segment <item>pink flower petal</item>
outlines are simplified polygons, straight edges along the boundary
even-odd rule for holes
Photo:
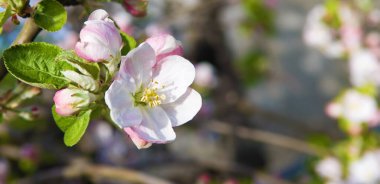
[[[150,148],[149,147],[153,144],[151,143],[150,143],[142,139],[130,128],[124,128],[124,131],[129,135],[131,139],[138,149]]]
[[[146,40],[147,43],[149,43],[155,51],[156,55],[156,60],[157,62],[168,56],[173,55],[180,55],[180,57],[183,53],[183,49],[181,45],[175,38],[170,35],[166,34],[162,34],[157,36],[151,37]]]
[[[108,60],[112,55],[112,54],[109,49],[105,48],[101,45],[92,43],[82,42],[77,42],[77,44],[75,46],[75,51],[78,56],[89,61],[96,62],[100,62],[104,60]]]
[[[152,143],[166,143],[172,141],[176,138],[176,135],[171,125],[170,119],[169,118],[165,112],[161,107],[156,107],[154,108],[146,108],[142,111],[143,117],[142,123],[139,125],[131,127],[138,135],[140,138]]]
[[[153,81],[157,82],[158,93],[161,95],[165,95],[165,99],[163,100],[163,104],[168,103],[174,102],[176,100],[186,92],[188,86],[190,86],[193,81],[195,77],[195,69],[193,65],[189,61],[184,58],[180,56],[168,56],[162,60],[160,64],[156,66],[153,72]]]
[[[169,117],[171,121],[173,127],[182,125],[183,124],[191,120],[199,111],[202,105],[202,99],[199,93],[194,90],[190,88],[189,87],[184,95],[183,95],[178,99],[175,102],[171,103],[162,105],[162,107],[165,111]]]

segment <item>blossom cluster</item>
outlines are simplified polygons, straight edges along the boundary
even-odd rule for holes
[[[350,163],[349,163],[347,171],[345,171],[344,171],[342,163],[338,158],[330,156],[323,159],[317,163],[316,168],[317,173],[327,182],[325,183],[334,184],[339,184],[348,183],[352,184],[361,183],[365,184],[376,183],[380,183],[380,150],[372,150],[366,152],[359,158]],[[346,172],[348,176],[346,179],[342,179],[345,172]]]
[[[173,127],[181,125],[191,120],[201,108],[202,100],[200,94],[189,87],[195,79],[195,69],[192,63],[182,56],[183,50],[180,42],[170,35],[166,34],[157,35],[149,38],[137,47],[129,51],[127,55],[122,56],[121,51],[123,44],[122,39],[118,30],[106,11],[102,10],[96,10],[91,14],[80,32],[80,39],[75,46],[75,53],[80,57],[90,63],[95,63],[105,66],[107,71],[107,79],[114,79],[100,82],[86,75],[72,71],[62,72],[64,76],[79,85],[57,91],[54,98],[56,113],[62,116],[69,116],[74,115],[84,109],[88,108],[101,99],[108,106],[110,118],[115,124],[126,132],[138,148],[147,148],[153,143],[166,143],[174,140],[176,136]]]
[[[378,124],[378,120],[379,114],[376,100],[375,98],[377,93],[376,89],[380,84],[380,33],[376,31],[376,25],[380,23],[380,9],[361,10],[359,5],[349,1],[334,1],[335,5],[331,5],[332,1],[328,1],[323,5],[318,5],[311,10],[307,17],[304,33],[304,40],[307,45],[318,49],[327,56],[335,58],[340,58],[348,61],[349,75],[349,79],[353,87],[346,90],[332,101],[326,108],[326,112],[330,117],[339,119],[340,121],[348,122],[348,129],[349,133],[360,132],[360,127],[364,124],[371,126]]]
[[[370,128],[378,125],[380,121],[380,112],[377,99],[378,91],[380,84],[380,33],[377,26],[380,22],[380,10],[364,4],[364,1],[338,1],[326,0],[324,4],[315,6],[309,13],[306,19],[306,23],[303,36],[305,43],[309,46],[317,49],[326,56],[330,58],[343,60],[347,61],[349,75],[348,80],[350,81],[351,87],[342,91],[339,95],[326,105],[326,114],[332,118],[337,119],[340,127],[350,138],[334,147],[329,155],[324,158],[317,164],[315,169],[318,175],[327,183],[378,183],[380,180],[380,150],[372,151],[379,145],[370,143],[367,139],[373,134]],[[344,149],[343,153],[337,153]]]

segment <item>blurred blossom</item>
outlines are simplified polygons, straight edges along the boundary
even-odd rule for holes
[[[151,37],[160,35],[171,34],[170,30],[166,27],[158,24],[152,23],[154,24],[150,24],[146,27],[145,31],[148,36]]]
[[[334,58],[338,58],[342,56],[345,50],[344,46],[341,41],[337,41],[330,43],[328,47],[324,48],[322,51],[327,57]]]
[[[365,41],[366,44],[369,48],[378,47],[380,46],[380,34],[377,32],[371,32],[367,34]]]
[[[377,32],[371,32],[369,33],[368,33],[365,39],[365,42],[368,47],[368,49],[378,58],[376,59],[380,59],[380,34]]]
[[[132,15],[136,17],[142,17],[146,15],[147,11],[148,4],[148,0],[124,0],[122,4],[123,4],[124,8]]]
[[[197,180],[196,183],[197,184],[210,184],[211,182],[211,176],[209,174],[205,173],[201,175],[200,175]]]
[[[346,25],[348,26],[343,26],[340,30],[341,38],[345,48],[350,52],[353,52],[359,49],[360,49],[361,45],[362,36],[362,32],[359,26],[354,26]]]
[[[7,160],[1,159],[0,162],[0,184],[4,184],[6,183],[6,179],[9,172],[9,164]]]
[[[315,170],[316,170],[317,174],[326,180],[330,182],[337,182],[341,180],[342,174],[342,167],[338,159],[334,157],[327,157],[317,163]]]
[[[39,156],[37,147],[31,144],[25,144],[27,145],[23,145],[20,150],[20,156],[24,159],[25,159],[36,162],[38,160],[38,156]]]
[[[199,86],[205,88],[212,88],[216,86],[217,84],[217,78],[215,72],[215,68],[210,63],[206,62],[202,62],[198,64],[197,63],[195,67],[196,73],[194,83]]]
[[[360,18],[359,20],[360,15],[356,12],[354,10],[348,3],[341,2],[339,8],[339,17],[343,27],[347,27],[345,26],[352,27],[359,27],[360,25]]]
[[[204,118],[208,118],[212,117],[213,113],[215,109],[215,105],[213,101],[212,100],[208,100],[206,98],[203,102],[202,106],[200,110],[199,115],[200,116]]]
[[[329,104],[327,108],[327,114],[334,118],[343,118],[347,120],[351,123],[356,124],[367,123],[371,121],[376,117],[378,112],[377,109],[377,105],[376,101],[374,97],[363,94],[355,90],[351,89],[345,92],[341,98],[336,101]]]
[[[224,184],[239,184],[239,183],[236,179],[230,178],[231,179],[227,179],[227,180],[222,183]]]
[[[350,164],[349,169],[348,183],[357,184],[374,184],[380,182],[380,151],[371,151],[373,152],[369,152],[365,153],[363,157],[358,160],[357,160]]]
[[[304,41],[308,46],[314,47],[318,49],[327,56],[334,58],[342,57],[346,53],[354,52],[358,50],[362,47],[362,33],[359,16],[349,5],[345,3],[341,3],[339,7],[338,13],[339,19],[341,24],[339,28],[335,28],[331,27],[325,21],[327,14],[326,8],[322,5],[318,5],[311,10],[307,16],[306,22],[303,35]]]
[[[353,53],[349,61],[350,78],[351,82],[354,86],[362,86],[368,84],[375,85],[379,85],[380,83],[380,64],[375,55],[371,52],[367,50],[362,50],[357,52]]]
[[[132,17],[126,13],[124,12],[118,12],[117,14],[113,16],[113,19],[119,27],[122,32],[129,34],[127,35],[132,35],[134,31],[135,28],[134,27],[132,24]]]
[[[321,5],[319,5],[315,7],[308,13],[306,20],[306,25],[305,25],[303,37],[306,44],[312,47],[320,48],[321,49],[328,46],[332,41],[332,35],[330,32],[329,28],[323,21],[323,17],[325,16],[326,12],[325,7]]]
[[[371,11],[368,16],[369,21],[371,24],[376,25],[380,23],[380,11],[379,9],[375,9]]]
[[[337,103],[333,102],[331,103],[329,103],[326,105],[325,112],[328,116],[333,117],[335,118],[340,116],[341,112],[341,105]]]
[[[94,130],[94,134],[96,141],[103,145],[109,144],[112,141],[113,137],[113,130],[111,126],[107,122],[99,121],[99,122],[95,124]]]
[[[268,7],[273,9],[277,7],[278,5],[278,0],[265,0],[264,2],[267,7],[268,5]]]

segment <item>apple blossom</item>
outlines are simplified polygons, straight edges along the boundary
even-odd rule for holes
[[[361,50],[353,53],[349,61],[350,78],[351,82],[354,86],[362,86],[367,84],[378,85],[380,84],[380,64],[375,55],[371,52],[367,50]]]
[[[329,29],[328,25],[326,25],[323,21],[323,17],[325,16],[326,12],[325,7],[321,5],[318,5],[311,10],[307,16],[306,23],[304,30],[303,37],[306,44],[312,47],[320,48],[321,49],[326,47],[333,41],[333,37],[332,34]]]
[[[172,127],[181,125],[192,119],[200,109],[202,102],[201,96],[194,90],[189,87],[193,81],[195,76],[195,68],[190,62],[182,57],[177,55],[179,46],[177,41],[173,40],[171,36],[166,35],[161,37],[149,39],[136,48],[129,52],[127,56],[122,58],[121,66],[118,75],[105,94],[105,101],[110,110],[110,115],[112,120],[129,135],[138,148],[146,148],[152,143],[166,143],[174,140],[176,136]]]
[[[88,106],[95,98],[95,96],[87,91],[79,89],[76,89],[66,88],[56,92],[53,99],[55,104],[56,109],[56,113],[62,116],[69,116],[74,114],[79,111],[79,110]]]
[[[350,164],[349,169],[348,183],[357,184],[361,183],[366,184],[372,184],[379,183],[380,181],[380,158],[379,151],[372,151],[364,154],[363,157],[358,160],[357,160]]]
[[[120,58],[120,52],[122,45],[122,40],[120,35],[112,20],[109,17],[108,13],[102,9],[98,9],[91,13],[88,19],[85,23],[85,25],[80,32],[80,41],[76,44],[75,48],[75,52],[81,57],[89,61],[94,62],[99,62],[104,61],[117,60],[117,63]]]
[[[334,118],[338,118],[340,117],[344,118],[350,122],[354,124],[360,124],[365,122],[367,123],[374,120],[377,116],[378,111],[376,101],[373,97],[359,92],[355,90],[351,89],[346,91],[341,98],[334,102],[328,105],[327,110],[328,115]]]
[[[148,3],[148,0],[123,0],[123,5],[126,10],[132,15],[136,17],[142,17],[146,15]]]
[[[327,157],[317,163],[315,170],[316,170],[317,174],[326,180],[332,182],[336,182],[340,180],[343,174],[342,167],[342,166],[338,159],[334,157]]]
[[[211,88],[215,87],[218,81],[217,82],[217,78],[215,74],[215,71],[214,66],[207,62],[201,62],[195,66],[196,72],[196,74],[194,82],[197,85],[204,88]]]

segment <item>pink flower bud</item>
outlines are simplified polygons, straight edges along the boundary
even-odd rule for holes
[[[146,0],[124,0],[124,1],[123,5],[126,10],[132,15],[136,17],[142,17],[146,15],[147,11],[148,1]]]
[[[119,57],[122,44],[121,36],[120,35],[112,20],[108,18],[108,14],[106,11],[99,9],[101,10],[96,10],[89,16],[88,21],[85,22],[85,27],[81,30],[80,35],[80,41],[76,44],[75,48],[75,52],[81,57],[89,61],[94,62],[100,62],[104,60],[111,60],[114,58]]]
[[[72,89],[66,88],[56,92],[54,97],[53,99],[56,107],[56,111],[59,115],[64,116],[68,116],[72,115],[80,110],[81,108],[86,107],[93,101],[94,97],[95,96],[87,91],[86,91],[78,89]]]

